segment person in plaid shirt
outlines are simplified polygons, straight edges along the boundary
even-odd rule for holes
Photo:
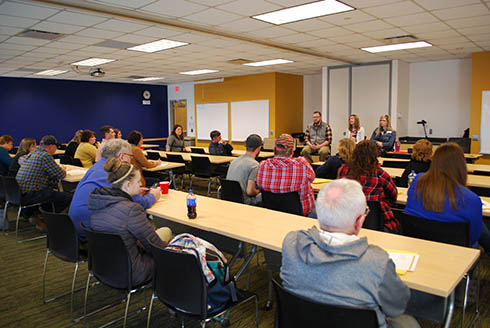
[[[390,208],[389,204],[395,202],[397,198],[397,189],[395,184],[387,172],[378,167],[378,149],[375,142],[369,140],[365,140],[358,143],[353,153],[352,160],[347,164],[345,164],[339,169],[337,178],[349,178],[359,181],[363,188],[367,201],[379,201],[384,218],[384,230],[388,232],[398,232],[399,222],[394,216]]]
[[[313,123],[307,126],[305,133],[305,138],[306,146],[302,149],[301,155],[305,157],[311,165],[313,161],[310,154],[318,153],[320,157],[320,161],[325,161],[330,154],[330,147],[332,140],[332,131],[330,126],[326,123],[322,121],[322,117],[320,111],[315,111],[313,114]]]
[[[57,185],[59,181],[65,177],[66,173],[65,169],[56,164],[52,156],[56,151],[57,139],[53,136],[46,136],[42,138],[39,147],[27,155],[15,178],[19,185],[22,196],[23,203],[27,204],[42,203],[53,203],[55,207],[55,211],[60,212],[69,206],[72,197],[70,193],[54,191],[53,188]],[[38,214],[33,218],[39,228],[44,226]],[[27,209],[23,212],[27,217],[34,213],[35,209]],[[50,205],[46,210],[52,210]]]
[[[302,206],[304,215],[315,216],[313,209],[315,204],[313,190],[310,183],[315,179],[315,174],[309,163],[302,157],[294,158],[292,157],[294,141],[291,135],[287,134],[282,134],[275,142],[275,146],[274,150],[275,156],[265,161],[260,162],[256,182],[258,187],[263,190],[278,193],[285,193],[294,191],[298,191]]]

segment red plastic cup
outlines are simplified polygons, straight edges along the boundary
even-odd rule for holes
[[[145,150],[145,149],[142,145],[141,148],[140,146],[141,150]]]
[[[168,194],[169,188],[169,182],[167,181],[162,181],[161,183],[160,181],[160,185],[161,193],[164,194]]]

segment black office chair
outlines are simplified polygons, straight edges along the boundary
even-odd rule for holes
[[[83,167],[83,164],[82,164],[80,159],[77,158],[73,158],[72,161],[72,165],[80,167]]]
[[[91,278],[94,277],[103,284],[112,288],[126,291],[126,302],[125,313],[123,319],[123,327],[125,327],[127,318],[131,295],[147,286],[152,280],[146,281],[137,285],[133,285],[132,278],[132,264],[127,250],[122,238],[118,234],[99,232],[86,228],[82,222],[81,226],[87,238],[88,244],[88,267],[89,273],[85,290],[84,313],[83,319],[88,317],[87,312],[88,292]],[[120,318],[104,325],[107,326],[121,319]]]
[[[71,294],[71,312],[73,312],[74,294],[74,290],[79,264],[84,262],[87,258],[87,253],[83,251],[80,251],[78,236],[73,222],[68,215],[64,214],[52,213],[41,210],[41,213],[45,221],[48,228],[47,233],[47,248],[44,265],[43,274],[43,303],[48,303],[66,295]],[[75,263],[75,268],[72,283],[71,293],[69,293],[46,299],[46,277],[49,254],[52,254],[59,259],[65,262]]]
[[[243,192],[240,185],[238,181],[228,180],[224,179],[220,179],[221,191],[220,198],[224,200],[230,201],[238,203],[244,203]]]
[[[172,175],[175,176],[180,176],[181,178],[181,189],[184,189],[184,179],[185,175],[189,175],[190,177],[191,172],[187,168],[187,163],[186,162],[180,154],[172,154],[166,153],[166,161],[186,164],[186,166],[178,168],[172,169]],[[174,183],[174,188],[175,186],[175,181]]]
[[[280,193],[275,193],[262,190],[262,203],[263,207],[273,210],[299,215],[303,215],[303,211],[298,192]],[[268,300],[265,307],[267,311],[272,308],[272,285],[273,271],[279,271],[282,263],[282,257],[281,253],[270,250],[264,248],[264,256],[267,268],[269,282],[268,287]]]
[[[472,173],[472,174],[477,175],[486,176],[490,176],[490,172],[488,171],[474,170]]]
[[[405,169],[408,165],[411,162],[407,161],[383,160],[382,167],[401,168]]]
[[[369,212],[364,222],[363,227],[364,228],[373,230],[382,231],[384,230],[384,218],[379,201],[367,201],[367,205],[369,208]]]
[[[380,155],[381,157],[386,158],[395,158],[406,159],[410,159],[411,157],[410,150],[409,153],[402,153],[386,152],[382,152]]]
[[[214,180],[217,186],[219,185],[218,177],[221,175],[215,171],[208,157],[206,156],[191,156],[192,161],[191,162],[191,169],[192,173],[190,181],[190,188],[192,188],[193,177],[197,177],[207,179],[208,179],[208,190],[207,194],[209,197],[210,193],[211,184]]]
[[[417,217],[398,211],[397,214],[399,220],[402,226],[403,235],[415,238],[456,245],[466,247],[471,247],[470,230],[469,222],[444,222]],[[468,297],[470,282],[472,274],[465,274],[466,283],[463,304],[463,311],[462,322],[464,327],[464,320]],[[472,320],[475,321],[479,314],[479,299],[478,301],[479,288],[478,288],[475,307],[475,318]],[[473,271],[477,264],[469,271]]]
[[[4,209],[3,228],[4,232],[6,230],[6,226],[8,226],[8,217],[7,213],[9,205],[13,205],[18,207],[16,222],[16,238],[17,242],[22,242],[35,240],[40,239],[46,237],[46,235],[39,236],[22,240],[18,240],[19,221],[22,209],[34,207],[39,207],[44,204],[48,204],[51,203],[53,211],[54,213],[54,205],[52,202],[25,204],[25,201],[23,201],[20,189],[15,177],[5,176],[1,178],[2,180],[5,193],[5,198],[6,200]]]
[[[480,187],[468,186],[468,188],[479,196],[482,197],[490,197],[490,188],[482,187]]]
[[[362,328],[379,327],[376,312],[371,309],[364,309],[319,303],[294,294],[286,290],[278,283],[274,279],[273,284],[276,296],[277,302],[274,326],[276,328],[318,327],[327,328],[331,327],[334,328],[340,327],[351,328],[364,327]]]
[[[169,308],[185,317],[200,321],[201,327],[205,327],[206,323],[226,313],[234,307],[249,301],[255,300],[256,313],[256,327],[258,327],[258,297],[253,293],[237,289],[238,300],[236,302],[230,301],[223,310],[215,312],[208,312],[207,282],[202,271],[202,267],[198,258],[193,254],[167,249],[163,249],[150,243],[155,262],[153,280],[153,292],[150,303],[148,314],[147,327],[150,326],[151,313],[154,299],[157,298]],[[184,318],[182,318],[182,327],[184,327]]]
[[[65,154],[61,154],[57,156],[60,160],[60,164],[69,165],[73,165],[73,158]]]
[[[201,154],[206,154],[205,150],[202,148],[197,148],[191,147],[191,151],[192,153]]]
[[[150,160],[159,160],[160,158],[160,154],[157,152],[151,151],[147,151],[147,158]]]

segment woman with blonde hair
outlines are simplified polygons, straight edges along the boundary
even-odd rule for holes
[[[79,144],[80,144],[81,140],[82,132],[85,130],[77,130],[75,134],[71,141],[69,142],[65,151],[65,155],[70,157],[72,158],[74,157]]]
[[[351,138],[357,143],[365,139],[365,132],[364,127],[360,126],[360,122],[359,118],[356,114],[352,114],[349,118],[348,128],[344,133],[344,137],[347,138]]]
[[[9,168],[9,175],[12,176],[16,176],[18,171],[22,165],[27,155],[31,152],[36,149],[36,140],[32,138],[26,138],[22,139],[18,150],[14,158],[13,158]]]
[[[425,139],[420,139],[415,143],[411,157],[411,160],[405,169],[399,181],[399,187],[408,187],[408,178],[409,174],[413,171],[418,174],[429,170],[431,164],[432,150],[432,144],[429,140]]]
[[[342,165],[350,160],[353,152],[356,146],[355,141],[351,138],[344,138],[339,141],[337,148],[338,152],[336,155],[329,157],[327,161],[316,170],[316,177],[321,178],[332,179],[336,179],[338,170]]]
[[[489,232],[483,221],[482,214],[482,203],[480,197],[466,187],[467,179],[467,168],[463,151],[460,146],[452,142],[448,142],[438,147],[433,156],[431,165],[428,171],[417,175],[407,191],[408,196],[405,213],[415,216],[443,222],[468,222],[470,226],[471,244],[476,247],[479,240],[487,253],[490,251]]]
[[[104,187],[95,189],[89,196],[88,203],[88,208],[92,213],[90,221],[90,228],[96,231],[112,233],[120,235],[126,247],[132,263],[132,278],[135,286],[151,279],[153,268],[153,259],[151,255],[149,241],[164,249],[172,236],[170,228],[161,228],[155,231],[146,216],[144,208],[139,204],[133,201],[132,197],[140,193],[140,172],[134,165],[122,161],[117,158],[111,158],[104,164],[104,169],[108,174],[107,181],[112,184],[111,188]]]
[[[396,138],[396,131],[392,129],[389,115],[381,115],[379,122],[379,126],[373,132],[370,140],[374,141],[380,150],[388,152],[393,150],[394,145]]]

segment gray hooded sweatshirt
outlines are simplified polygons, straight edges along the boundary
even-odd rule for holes
[[[387,327],[385,316],[396,317],[404,313],[408,301],[410,297],[410,290],[400,279],[396,273],[394,264],[385,251],[377,246],[368,245],[366,237],[336,246],[329,245],[315,226],[306,231],[291,231],[284,239],[282,249],[282,259],[281,276],[284,288],[296,294],[317,302],[346,306],[374,309],[377,314],[379,326],[383,328]]]

